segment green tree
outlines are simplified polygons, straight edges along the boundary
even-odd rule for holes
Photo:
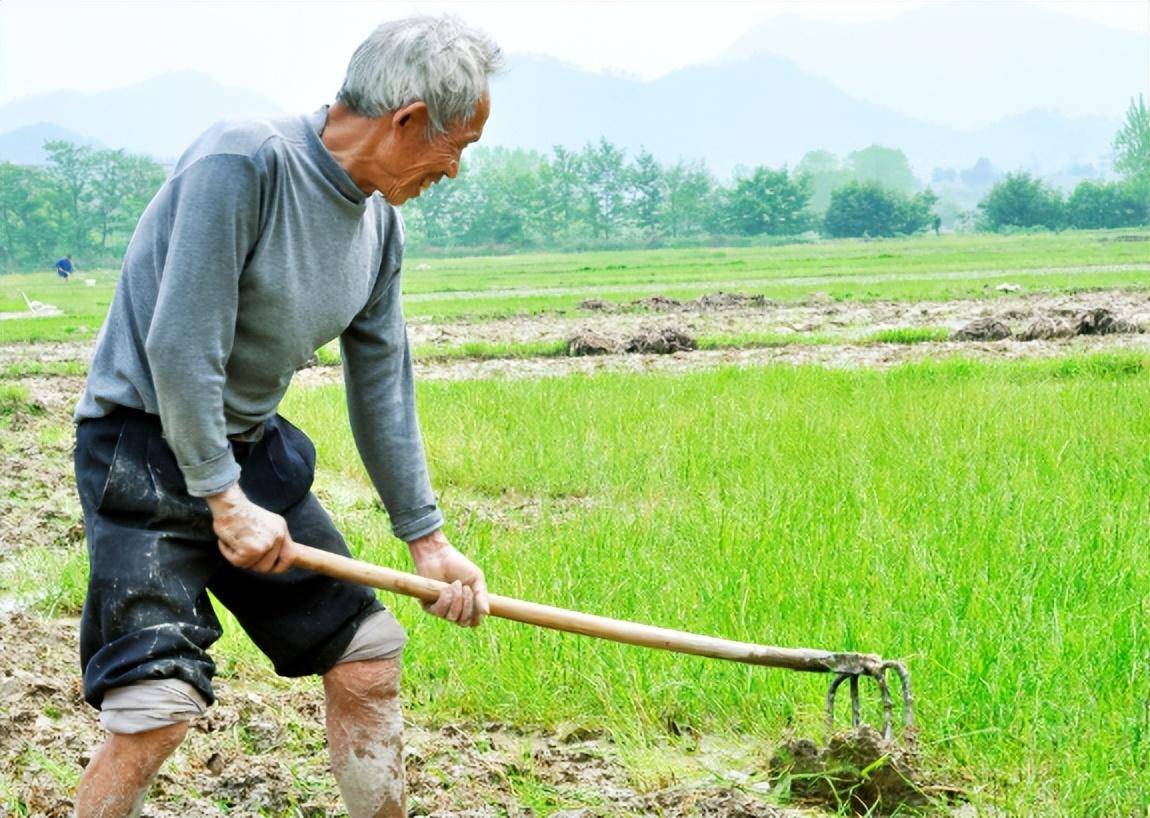
[[[1150,114],[1140,94],[1137,100],[1131,99],[1124,123],[1116,135],[1113,144],[1115,169],[1145,193],[1150,194]]]
[[[1063,204],[1060,193],[1026,172],[1008,174],[1004,179],[993,186],[988,194],[978,206],[981,211],[984,228],[997,231],[1009,227],[1044,227],[1050,229],[1057,229],[1062,226]]]
[[[584,220],[584,202],[586,195],[583,190],[583,180],[580,155],[566,149],[558,144],[552,150],[553,156],[540,167],[540,206],[536,209],[532,222],[536,230],[545,241],[561,242],[577,232]]]
[[[523,247],[529,243],[529,225],[532,213],[539,203],[539,168],[545,160],[536,152],[495,148],[476,148],[471,163],[473,174],[471,178],[474,192],[469,230],[464,238],[466,243],[472,245],[496,244]]]
[[[681,161],[665,170],[664,177],[666,190],[663,214],[663,226],[668,235],[675,237],[701,234],[707,231],[718,208],[715,195],[716,185],[715,180],[702,162],[686,163]]]
[[[807,229],[808,219],[804,212],[810,199],[809,183],[803,178],[795,178],[784,168],[776,170],[761,166],[753,171],[751,175],[736,179],[734,188],[729,192],[726,205],[727,224],[734,232],[745,235],[794,235]]]
[[[1066,203],[1065,212],[1066,221],[1069,226],[1081,229],[1117,228],[1138,226],[1150,222],[1150,202],[1133,180],[1122,183],[1103,183],[1086,180],[1078,184]]]
[[[896,232],[906,235],[912,235],[928,228],[935,229],[936,225],[936,219],[935,206],[938,202],[938,197],[928,188],[900,201],[899,210],[899,220],[896,226]]]
[[[611,239],[621,231],[625,223],[624,192],[626,183],[625,154],[605,138],[601,138],[597,145],[587,145],[582,152],[580,166],[584,176],[584,188],[587,219],[596,238]]]
[[[934,217],[933,208],[938,198],[928,189],[911,197],[901,195],[875,182],[860,182],[854,181],[834,191],[824,221],[824,232],[833,237],[884,237],[919,232],[932,224]]]
[[[57,241],[56,223],[52,219],[50,204],[53,190],[45,172],[38,168],[21,166],[7,162],[0,164],[0,270],[7,272],[30,267],[41,267],[49,264]]]
[[[632,221],[641,232],[648,235],[654,235],[661,231],[661,217],[667,193],[663,169],[652,154],[643,147],[640,151],[626,173],[631,202]]]
[[[849,154],[846,163],[854,179],[865,183],[869,182],[878,184],[894,192],[908,196],[914,193],[920,186],[910,166],[908,159],[902,151],[877,145],[872,146]]]
[[[95,229],[99,234],[99,255],[104,260],[121,255],[140,213],[164,181],[165,173],[162,166],[147,157],[129,154],[121,150],[99,150],[92,153],[90,206]],[[114,246],[109,247],[109,238],[115,234],[118,240]]]
[[[843,166],[837,155],[825,150],[815,150],[805,154],[794,169],[794,176],[806,178],[811,192],[809,209],[818,216],[824,215],[829,206],[832,192],[846,184],[854,178],[854,173],[850,168]]]
[[[90,232],[96,220],[92,204],[94,193],[95,160],[91,147],[60,140],[45,142],[43,147],[48,156],[50,174],[57,187],[59,205],[64,212],[62,238],[72,254],[84,254],[90,246]]]
[[[460,243],[470,227],[471,205],[474,198],[471,184],[473,173],[472,165],[470,161],[460,166],[458,175],[454,178],[432,186],[421,194],[410,206],[403,209],[410,242],[414,246],[425,244],[434,247],[447,248]]]

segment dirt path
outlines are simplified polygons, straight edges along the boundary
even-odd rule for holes
[[[1119,336],[1085,336],[1063,340],[1022,342],[1006,340],[995,342],[947,342],[914,344],[820,345],[793,345],[773,348],[684,352],[667,355],[646,355],[626,354],[571,358],[567,357],[525,359],[455,360],[415,363],[416,378],[423,380],[464,380],[493,378],[524,379],[594,374],[604,372],[658,372],[665,373],[699,371],[728,366],[750,367],[774,364],[806,365],[811,364],[835,368],[866,368],[887,369],[898,365],[955,356],[987,361],[1052,358],[1070,354],[1122,351],[1150,353],[1150,334]],[[305,388],[342,382],[342,370],[338,367],[316,367],[297,373],[294,383]]]
[[[647,326],[674,326],[696,336],[721,334],[770,333],[779,335],[809,333],[842,337],[844,341],[884,329],[920,327],[943,327],[954,330],[977,318],[1004,314],[1019,325],[1042,315],[1071,315],[1090,308],[1103,307],[1128,320],[1145,325],[1150,324],[1150,292],[1114,289],[1080,294],[1005,295],[992,300],[835,302],[825,298],[785,304],[739,305],[701,308],[690,301],[677,308],[615,312],[580,310],[572,314],[520,317],[478,322],[460,321],[455,322],[409,321],[409,331],[413,344],[455,345],[477,340],[510,343],[563,340],[578,332],[592,332],[617,338],[626,337]],[[626,302],[602,302],[609,306],[627,306]]]

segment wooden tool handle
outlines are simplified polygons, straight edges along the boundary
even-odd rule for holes
[[[868,673],[882,661],[880,657],[869,654],[839,653],[808,649],[772,647],[723,639],[594,615],[490,594],[490,610],[492,615],[532,625],[634,645],[753,664],[813,672]],[[381,589],[431,602],[436,600],[446,583],[326,552],[307,545],[297,544],[297,554],[294,565],[337,579]]]

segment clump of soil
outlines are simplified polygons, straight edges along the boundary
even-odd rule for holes
[[[1060,319],[1043,316],[1038,316],[1017,335],[1019,341],[1047,340],[1071,337],[1076,334],[1075,328],[1065,321]]]
[[[1141,331],[1140,327],[1129,321],[1119,318],[1110,310],[1106,308],[1092,308],[1081,313],[1075,318],[1074,325],[1076,334],[1087,335],[1103,335],[1123,333],[1136,333]]]
[[[705,294],[693,300],[684,301],[661,295],[654,295],[629,302],[632,308],[663,312],[679,310],[689,310],[702,312],[748,308],[761,308],[770,303],[763,294],[750,295],[720,291],[715,293]],[[594,299],[580,303],[581,308],[593,310],[613,310],[615,305],[608,301]]]
[[[1108,308],[1096,307],[1078,311],[1056,310],[1050,315],[1038,314],[1015,337],[1021,341],[1062,339],[1082,335],[1140,334],[1143,330],[1138,323],[1121,318]],[[1005,321],[1019,321],[1033,316],[1033,311],[1016,308],[1002,311],[995,316],[980,318],[965,325],[951,335],[951,341],[995,341],[1013,337],[1013,332]]]
[[[763,295],[748,295],[736,293],[720,292],[704,295],[692,302],[701,310],[731,309],[749,307],[762,307],[767,305],[767,298]]]
[[[789,784],[790,792],[795,798],[837,810],[845,806],[856,812],[868,814],[888,814],[901,809],[928,806],[946,795],[953,797],[958,793],[954,788],[940,786],[928,779],[914,750],[883,738],[874,728],[864,726],[832,736],[826,747],[821,749],[810,739],[797,739],[786,742],[769,762],[771,782]]]
[[[695,339],[672,327],[647,329],[627,341],[624,348],[627,353],[658,354],[669,354],[697,349],[698,345]]]
[[[618,345],[613,339],[591,330],[585,330],[577,333],[567,340],[567,355],[574,356],[606,355],[618,352]]]
[[[603,299],[586,299],[578,304],[579,309],[596,312],[614,312],[619,308],[614,302]]]
[[[996,341],[1010,338],[1013,334],[1009,327],[997,317],[978,318],[957,330],[951,336],[951,341]]]
[[[662,311],[675,310],[681,308],[684,304],[680,300],[660,295],[655,295],[632,301],[630,306],[655,311]]]

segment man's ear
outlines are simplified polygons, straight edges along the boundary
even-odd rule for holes
[[[413,125],[421,129],[425,129],[428,123],[429,114],[426,103],[422,101],[416,101],[397,110],[393,113],[392,120],[393,127],[397,129],[404,129]]]

